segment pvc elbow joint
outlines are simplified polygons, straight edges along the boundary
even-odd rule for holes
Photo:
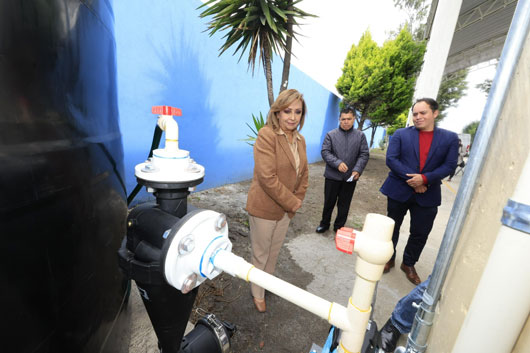
[[[178,150],[178,124],[171,115],[160,115],[157,123],[160,128],[165,132],[166,141],[165,148],[167,149]]]

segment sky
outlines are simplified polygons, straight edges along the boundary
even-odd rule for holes
[[[347,54],[353,44],[357,44],[362,34],[369,29],[374,40],[380,45],[390,36],[390,32],[398,29],[400,25],[405,22],[406,14],[394,7],[392,0],[373,0],[369,1],[353,0],[303,0],[297,6],[307,12],[318,15],[318,18],[304,20],[304,25],[299,28],[299,43],[293,43],[293,53],[296,57],[292,59],[292,64],[307,74],[332,92],[336,92],[335,85],[342,72],[342,67]],[[493,78],[495,71],[495,65],[481,64],[471,68],[468,78],[468,88],[467,95],[460,100],[457,106],[447,110],[446,117],[438,126],[460,133],[465,126],[473,121],[480,120],[487,96],[482,92],[475,88],[476,84],[483,82],[487,78]]]
[[[481,119],[484,106],[487,98],[485,93],[476,88],[476,85],[483,82],[487,78],[493,79],[496,68],[496,60],[479,64],[470,68],[467,78],[468,88],[466,95],[459,100],[458,106],[449,108],[446,112],[446,116],[439,126],[453,131],[458,133],[462,132],[463,128],[470,123]]]
[[[351,0],[304,0],[296,5],[305,11],[318,16],[318,18],[309,18],[303,21],[304,25],[299,27],[298,43],[293,42],[293,53],[296,57],[292,59],[292,63],[305,72],[329,90],[336,92],[335,86],[337,79],[341,76],[343,64],[347,54],[353,44],[357,44],[361,36],[366,30],[370,30],[373,39],[380,45],[389,37],[391,31],[395,30],[405,21],[406,15],[393,7],[393,0],[373,0],[369,1]]]

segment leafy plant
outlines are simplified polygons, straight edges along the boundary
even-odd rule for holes
[[[253,127],[248,123],[246,123],[250,130],[252,131],[253,135],[247,135],[247,138],[242,140],[243,141],[244,141],[251,146],[253,146],[255,142],[258,135],[259,130],[264,126],[265,126],[266,122],[261,112],[260,112],[258,117],[257,117],[253,114],[252,113],[252,118],[254,127]]]
[[[284,71],[281,85],[283,89],[287,86],[286,67],[290,65],[291,46],[291,40],[297,33],[293,31],[293,25],[298,26],[297,19],[314,16],[294,6],[302,0],[210,0],[201,5],[199,9],[206,7],[200,15],[201,18],[212,16],[207,28],[211,36],[218,31],[229,30],[224,36],[226,40],[220,49],[220,55],[235,44],[237,44],[234,54],[239,51],[241,59],[248,47],[248,64],[254,73],[256,59],[259,58],[263,65],[266,79],[269,105],[274,102],[271,65],[274,53],[285,52]]]

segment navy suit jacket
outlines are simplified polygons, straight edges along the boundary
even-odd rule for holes
[[[386,154],[386,163],[390,170],[389,174],[380,190],[386,196],[400,202],[405,202],[415,195],[416,202],[421,206],[428,207],[440,206],[441,202],[441,180],[455,170],[457,163],[459,143],[457,134],[447,130],[435,127],[432,142],[424,168],[420,172],[419,147],[419,132],[414,126],[396,130],[392,136]],[[406,180],[411,179],[405,174],[424,174],[428,181],[426,193],[415,194],[414,189],[407,184]]]

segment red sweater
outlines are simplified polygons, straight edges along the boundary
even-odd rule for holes
[[[431,145],[433,137],[433,131],[419,131],[419,148],[420,168],[420,172],[423,170]],[[429,182],[428,181],[425,175],[421,174],[425,185]]]

